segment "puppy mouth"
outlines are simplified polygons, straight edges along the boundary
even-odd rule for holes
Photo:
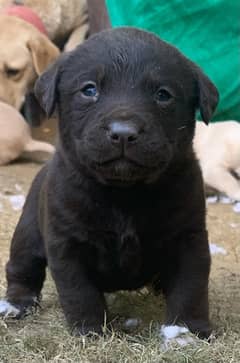
[[[130,158],[125,155],[124,156],[114,157],[110,159],[100,162],[97,163],[99,167],[109,167],[113,166],[118,167],[134,167],[148,169],[152,169],[152,167],[147,166],[142,163],[139,162]]]
[[[154,167],[147,166],[129,158],[125,157],[121,157],[117,158],[109,159],[106,161],[96,163],[94,168],[96,173],[104,184],[110,184],[114,186],[131,186],[135,184],[149,179],[153,177],[153,175],[159,174],[159,171],[165,168],[166,162],[159,163],[157,169],[155,165]]]

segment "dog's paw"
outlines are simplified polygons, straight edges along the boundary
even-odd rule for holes
[[[189,329],[185,327],[176,325],[162,325],[160,330],[160,334],[164,341],[164,346],[168,346],[172,343],[175,343],[181,346],[183,346],[194,343],[194,340],[190,333]]]
[[[20,309],[19,309],[15,306],[10,303],[6,300],[0,300],[0,316],[5,317],[11,317],[15,318],[19,317],[21,313]]]
[[[0,316],[7,318],[7,317],[12,318],[19,319],[31,314],[40,306],[39,302],[39,298],[35,296],[26,296],[21,298],[18,302],[14,302],[2,299],[1,301],[0,299]]]

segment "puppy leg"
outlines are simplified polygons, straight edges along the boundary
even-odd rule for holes
[[[171,271],[168,272],[170,277],[164,289],[167,302],[167,310],[166,325],[185,324],[190,331],[199,335],[199,337],[206,338],[211,334],[211,330],[209,321],[208,302],[208,279],[210,267],[210,258],[206,232],[202,234],[195,233],[197,234],[188,238],[184,244],[184,250],[181,250],[179,254],[179,259],[176,264],[177,268],[171,276]]]
[[[205,184],[209,185],[209,186],[214,188],[221,192],[225,193],[227,196],[235,200],[240,201],[240,182],[232,175],[230,171],[223,167],[213,168],[209,168],[205,171],[204,169],[203,174]]]
[[[103,293],[98,290],[89,279],[86,272],[79,262],[79,259],[71,254],[71,258],[66,258],[66,253],[64,259],[58,256],[55,247],[52,252],[50,247],[48,253],[50,270],[55,281],[59,296],[61,305],[70,328],[77,334],[84,335],[91,332],[102,333],[102,326],[104,322],[104,317],[106,309],[106,306]]]
[[[20,317],[27,313],[28,309],[37,305],[45,276],[46,261],[43,243],[38,227],[37,217],[38,191],[40,178],[38,176],[34,183],[25,205],[22,215],[16,229],[11,243],[10,258],[6,266],[7,284],[7,288],[6,301],[0,301],[0,315],[13,315],[16,317]]]
[[[45,152],[51,154],[53,154],[55,151],[55,147],[49,143],[45,142],[43,142],[36,140],[30,139],[28,143],[25,146],[24,151],[27,152]]]
[[[6,315],[11,314],[11,307],[14,307],[17,309],[13,315],[18,318],[26,314],[30,309],[38,304],[40,296],[40,292],[45,278],[45,274],[46,260],[44,256],[43,245],[42,240],[36,226],[31,224],[33,222],[24,216],[20,221],[13,238],[12,243],[10,257],[6,267],[7,283],[8,284],[7,289],[6,299],[10,306],[5,305],[4,301],[0,301],[0,311],[2,315]]]

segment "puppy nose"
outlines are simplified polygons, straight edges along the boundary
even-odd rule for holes
[[[126,144],[135,142],[137,139],[139,134],[138,130],[136,126],[126,121],[123,122],[119,121],[114,121],[109,125],[108,130],[108,136],[111,142],[116,144],[125,143],[127,143]]]

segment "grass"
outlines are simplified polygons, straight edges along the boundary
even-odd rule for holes
[[[216,243],[226,249],[227,255],[214,255],[210,281],[210,297],[211,317],[217,336],[209,343],[196,338],[193,344],[183,347],[173,345],[168,347],[164,346],[160,335],[158,322],[162,324],[164,313],[164,302],[162,298],[151,295],[146,289],[133,293],[120,292],[108,298],[112,320],[116,317],[132,317],[140,318],[142,322],[136,330],[127,332],[122,329],[121,319],[116,320],[113,331],[106,331],[103,337],[84,338],[74,337],[69,334],[58,300],[54,284],[49,275],[43,290],[43,299],[40,310],[22,320],[16,321],[9,319],[0,321],[0,363],[142,363],[240,363],[240,240],[239,236],[240,216],[232,212],[231,206],[223,205],[209,206],[208,215],[208,222],[211,242]],[[4,266],[8,258],[9,242],[19,214],[3,202],[3,210],[0,214],[0,296],[4,296],[6,285],[4,271]],[[0,190],[4,192],[4,186],[11,192],[14,188],[14,184],[19,178],[25,193],[28,188],[30,179],[37,169],[33,166],[22,165],[20,169],[16,166],[0,169]],[[20,173],[22,167],[25,171]]]
[[[129,308],[132,312],[131,316],[137,316],[145,319],[139,330],[130,334],[119,331],[106,332],[103,337],[87,338],[71,337],[66,327],[64,318],[58,305],[54,287],[50,280],[45,288],[46,292],[45,300],[40,311],[22,321],[2,321],[0,327],[0,363],[11,363],[24,362],[29,363],[62,362],[71,363],[75,362],[88,363],[133,363],[148,362],[154,363],[165,362],[188,363],[209,363],[213,362],[220,363],[240,363],[240,339],[239,335],[240,319],[239,314],[227,311],[221,304],[221,300],[214,302],[212,314],[212,319],[217,325],[219,336],[211,344],[196,338],[194,344],[184,347],[174,345],[167,348],[163,345],[156,320],[159,319],[159,309],[163,313],[163,306],[161,306],[161,300],[146,293],[138,294],[118,293],[112,308],[112,312],[129,316]],[[150,316],[154,318],[155,322],[148,321]]]

